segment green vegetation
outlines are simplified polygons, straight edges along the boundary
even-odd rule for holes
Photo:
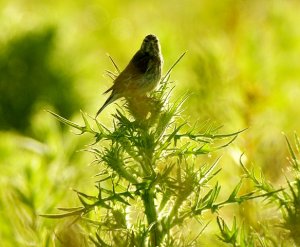
[[[254,0],[194,1],[94,1],[88,4],[84,1],[1,1],[0,28],[0,129],[0,246],[131,246],[153,246],[159,243],[163,246],[299,246],[299,145],[299,123],[299,85],[300,72],[298,58],[300,53],[298,1],[262,1]],[[170,76],[164,77],[158,91],[153,93],[150,104],[155,106],[150,118],[142,119],[136,116],[132,105],[117,107],[112,103],[95,121],[93,117],[106,98],[101,95],[111,84],[111,80],[100,75],[111,66],[105,54],[109,53],[123,69],[144,38],[150,32],[159,37],[165,62],[164,75],[181,52],[189,51]]]
[[[0,100],[0,129],[14,129],[24,132],[28,130],[30,119],[37,105],[47,102],[51,104],[63,114],[69,116],[80,106],[79,101],[78,94],[75,93],[71,81],[71,76],[56,65],[51,63],[51,54],[53,51],[55,32],[54,28],[49,28],[42,31],[30,32],[27,34],[16,38],[10,41],[8,45],[4,47],[4,51],[0,56],[0,69],[1,73],[0,78],[0,89],[2,93]]]
[[[135,116],[134,106],[128,105],[128,109],[133,116],[127,116],[119,111],[114,115],[113,129],[106,127],[96,120],[97,131],[93,129],[87,117],[83,113],[84,126],[79,125],[52,113],[60,121],[80,131],[81,134],[88,133],[94,135],[95,141],[87,150],[95,155],[95,163],[100,167],[96,183],[97,195],[90,195],[77,191],[76,192],[82,206],[74,208],[60,208],[64,213],[43,215],[50,218],[59,218],[75,216],[95,226],[96,237],[90,237],[96,246],[174,246],[188,245],[197,241],[197,236],[191,239],[180,230],[180,226],[192,219],[197,219],[206,211],[216,212],[226,204],[238,203],[257,197],[252,195],[253,193],[237,196],[241,184],[238,184],[227,200],[221,202],[217,202],[221,187],[218,182],[214,185],[210,185],[212,179],[216,177],[221,169],[217,167],[219,159],[215,160],[212,164],[202,164],[200,157],[213,151],[227,146],[236,139],[239,132],[226,135],[217,133],[218,128],[214,129],[210,124],[199,131],[189,126],[188,122],[182,120],[181,106],[187,98],[179,99],[174,103],[169,102],[170,92],[168,88],[169,83],[163,79],[160,87],[143,105],[156,105],[150,116],[142,119],[139,116],[147,116],[147,112]],[[264,197],[274,192],[270,191]]]

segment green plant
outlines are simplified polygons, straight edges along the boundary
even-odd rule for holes
[[[287,185],[277,193],[272,193],[268,196],[269,202],[281,209],[281,219],[280,226],[283,230],[287,230],[291,238],[298,247],[300,244],[300,179],[300,164],[299,160],[300,148],[300,143],[299,138],[296,133],[294,137],[295,143],[295,149],[290,142],[286,136],[286,140],[290,154],[289,162],[291,169],[291,178],[286,177]],[[274,191],[274,188],[272,184],[266,180],[262,173],[259,178],[256,177],[253,171],[249,171],[241,161],[242,167],[246,174],[247,178],[251,179],[259,192],[267,192]]]
[[[71,73],[58,63],[53,63],[53,55],[55,50],[56,28],[49,27],[44,29],[29,32],[15,37],[8,42],[7,45],[3,46],[0,53],[0,90],[1,94],[0,101],[0,130],[14,129],[24,133],[28,132],[32,117],[37,109],[41,107],[41,103],[45,104],[46,102],[54,107],[59,113],[68,117],[71,116],[80,104],[81,99],[73,86]],[[57,94],[57,88],[61,90]]]
[[[257,247],[255,246],[265,247],[270,246],[271,242],[263,236],[260,236],[255,230],[248,226],[243,223],[240,226],[237,224],[236,217],[233,218],[233,223],[231,228],[227,225],[225,221],[221,217],[217,217],[217,222],[220,232],[219,236],[217,237],[222,241],[231,245],[234,247]],[[274,246],[279,246],[275,244]]]
[[[272,183],[267,180],[262,172],[258,175],[255,173],[254,169],[249,170],[242,162],[242,157],[241,155],[240,164],[245,174],[243,179],[249,179],[253,184],[255,189],[252,193],[263,195],[270,206],[276,208],[277,222],[276,227],[281,229],[278,235],[270,234],[270,232],[276,232],[275,228],[271,230],[262,226],[261,228],[262,232],[259,234],[249,230],[249,226],[242,225],[240,228],[236,223],[235,217],[231,229],[222,218],[218,217],[217,220],[220,232],[219,239],[226,243],[230,244],[235,247],[238,246],[283,246],[300,245],[300,183],[300,164],[299,160],[300,148],[300,141],[298,135],[294,134],[295,146],[294,148],[286,136],[286,140],[290,155],[289,161],[290,165],[290,178],[286,177],[287,185],[279,189],[275,189]],[[268,220],[265,218],[265,224],[268,224]],[[278,208],[281,210],[278,212]]]
[[[287,137],[286,139],[290,153],[290,159],[289,159],[293,174],[293,181],[287,180],[288,190],[283,191],[283,199],[277,199],[278,203],[281,205],[282,213],[284,221],[283,226],[289,230],[291,236],[296,244],[296,245],[300,245],[300,163],[299,159],[300,149],[300,139],[296,133],[294,137],[295,141],[295,148],[293,148]]]
[[[113,116],[113,124],[110,129],[93,118],[96,128],[91,123],[86,114],[82,113],[84,125],[79,125],[51,112],[58,120],[80,131],[80,134],[89,133],[94,136],[95,141],[87,150],[95,155],[95,162],[99,167],[100,171],[97,175],[96,187],[98,195],[91,195],[75,190],[82,205],[76,208],[59,208],[64,213],[58,214],[47,214],[42,216],[53,218],[60,218],[72,216],[83,219],[94,227],[95,236],[90,236],[90,241],[99,246],[176,246],[189,245],[195,242],[198,236],[191,240],[179,238],[183,234],[179,226],[192,219],[200,219],[203,212],[208,211],[214,213],[227,204],[238,203],[269,194],[256,195],[252,192],[244,195],[237,196],[243,180],[237,185],[226,200],[218,202],[221,187],[218,182],[212,185],[212,179],[216,177],[221,169],[217,168],[219,157],[211,165],[201,159],[211,152],[225,147],[234,141],[241,131],[229,134],[218,134],[219,129],[210,124],[205,124],[198,131],[196,125],[191,127],[183,117],[182,106],[187,97],[186,95],[172,103],[170,99],[172,90],[172,84],[169,80],[171,70],[183,56],[183,54],[162,79],[158,90],[152,93],[149,98],[140,103],[146,111],[141,113],[141,108],[137,109],[135,105],[130,104],[126,105],[129,114],[119,110]]]

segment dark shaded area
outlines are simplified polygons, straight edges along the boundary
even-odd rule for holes
[[[23,132],[28,129],[33,111],[39,102],[45,102],[55,107],[58,112],[64,116],[68,117],[76,110],[78,110],[80,100],[73,88],[71,74],[63,68],[58,67],[55,62],[51,62],[51,57],[54,50],[55,33],[55,29],[51,27],[40,31],[31,32],[19,37],[14,38],[4,47],[0,51],[0,129],[14,129]]]

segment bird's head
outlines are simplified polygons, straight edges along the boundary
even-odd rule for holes
[[[151,34],[148,34],[144,39],[142,43],[141,50],[150,54],[151,55],[155,56],[159,56],[160,54],[160,44],[158,39],[155,35]]]

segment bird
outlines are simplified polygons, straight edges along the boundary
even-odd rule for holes
[[[158,38],[152,34],[148,34],[143,40],[142,44],[140,48],[135,54],[125,68],[115,79],[112,86],[102,94],[112,93],[110,95],[101,108],[97,111],[96,117],[102,112],[104,108],[113,102],[123,97],[128,100],[145,96],[148,93],[155,89],[161,77],[162,71],[163,57],[162,57],[160,44]]]

